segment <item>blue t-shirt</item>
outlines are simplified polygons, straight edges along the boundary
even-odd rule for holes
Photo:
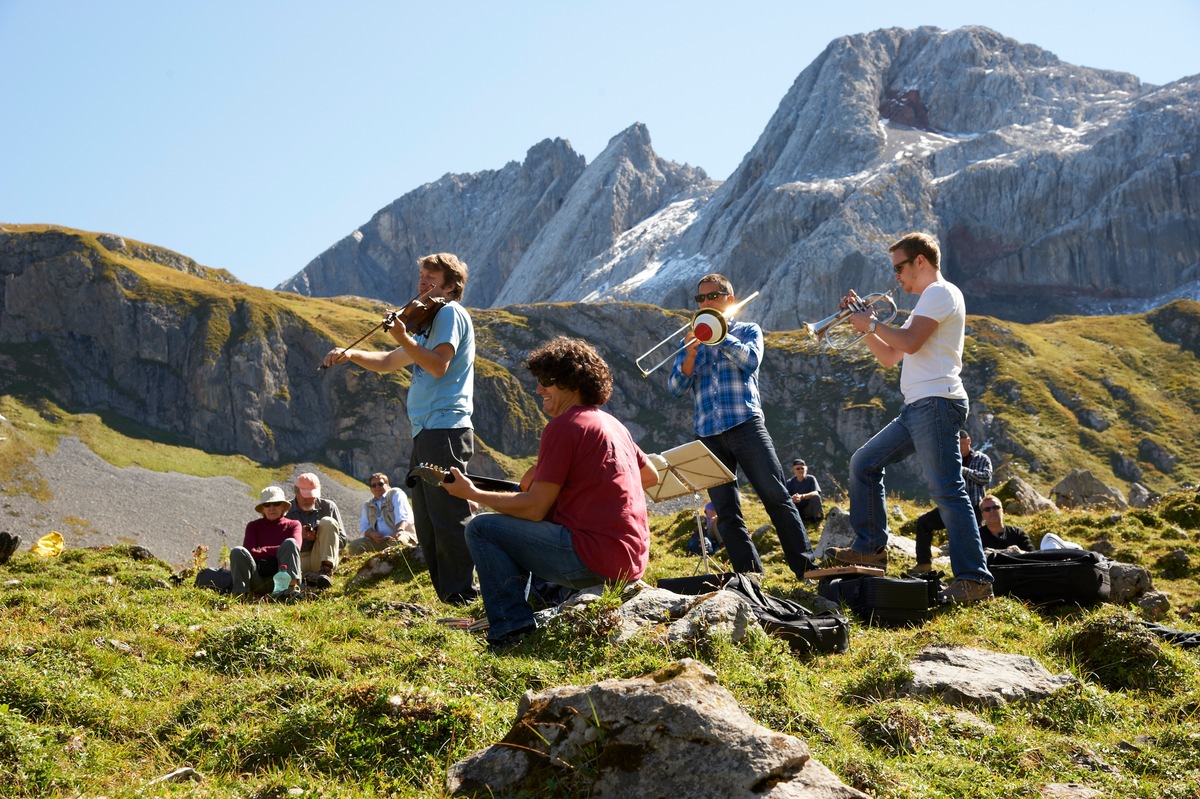
[[[472,321],[466,310],[453,300],[438,312],[427,336],[415,338],[420,345],[432,350],[442,343],[450,343],[455,350],[445,374],[440,378],[436,378],[416,364],[412,364],[412,378],[408,395],[407,408],[414,437],[426,429],[472,428],[475,347]]]

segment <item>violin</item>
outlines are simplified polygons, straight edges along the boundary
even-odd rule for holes
[[[389,310],[383,320],[354,342],[342,349],[343,353],[354,347],[380,328],[390,331],[397,321],[403,322],[407,331],[414,336],[427,335],[439,310],[447,305],[447,299],[440,297],[419,296],[411,300],[402,310]],[[327,367],[323,364],[317,367],[319,372]]]

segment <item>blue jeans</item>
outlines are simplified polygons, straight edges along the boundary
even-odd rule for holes
[[[466,543],[474,560],[489,626],[488,639],[496,640],[534,625],[534,613],[524,593],[530,573],[550,582],[574,588],[583,588],[605,582],[605,578],[591,571],[577,555],[573,546],[571,530],[551,522],[533,522],[498,513],[484,513],[474,517],[466,527]]]
[[[763,504],[775,528],[788,565],[800,580],[813,563],[813,553],[804,525],[785,485],[785,477],[769,435],[761,418],[755,417],[715,436],[700,437],[703,444],[733,473],[740,466]],[[743,517],[741,502],[736,483],[728,483],[708,490],[717,515],[717,525],[734,570],[738,573],[763,571],[759,555],[751,539]]]
[[[872,554],[887,545],[888,525],[883,478],[886,466],[916,454],[932,498],[947,529],[949,553],[954,577],[988,583],[994,579],[987,570],[979,531],[963,477],[958,432],[967,417],[969,406],[966,400],[930,397],[902,406],[899,416],[855,452],[850,461],[850,522],[855,534],[854,550]]]

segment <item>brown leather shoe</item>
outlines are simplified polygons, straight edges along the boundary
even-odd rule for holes
[[[940,597],[943,603],[950,604],[969,604],[994,599],[993,584],[964,579],[955,579],[948,587],[941,592]]]

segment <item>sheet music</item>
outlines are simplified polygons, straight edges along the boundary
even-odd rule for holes
[[[661,463],[655,464],[659,479],[659,483],[646,491],[648,499],[652,502],[659,502],[694,493],[735,480],[735,475],[720,462],[701,441],[693,441],[661,453],[668,464],[664,467]]]

